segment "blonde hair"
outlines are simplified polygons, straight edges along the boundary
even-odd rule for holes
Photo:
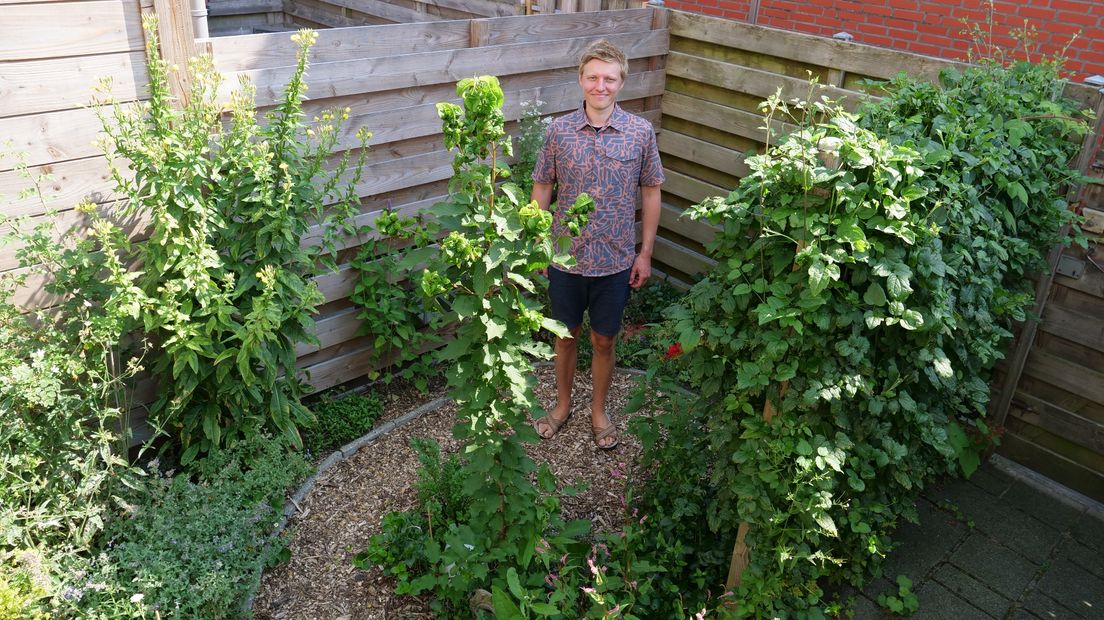
[[[627,76],[628,70],[627,59],[621,50],[605,39],[600,39],[590,44],[580,57],[578,69],[579,76],[582,76],[584,67],[589,61],[594,60],[618,64],[620,68],[620,76],[623,82]]]

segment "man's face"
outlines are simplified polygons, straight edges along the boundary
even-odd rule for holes
[[[623,85],[619,64],[604,61],[597,59],[592,59],[584,65],[579,81],[588,110],[597,111],[605,111],[614,105],[617,94]]]

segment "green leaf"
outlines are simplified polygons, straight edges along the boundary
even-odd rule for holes
[[[884,290],[881,285],[876,282],[872,282],[864,294],[863,299],[865,303],[875,306],[885,306],[887,302],[887,298]]]
[[[517,605],[506,592],[497,586],[492,586],[492,603],[494,607],[496,619],[509,620],[523,620],[524,617]]]
[[[516,569],[512,566],[507,569],[507,582],[510,592],[519,599],[523,599],[525,593],[521,586]]]
[[[833,537],[838,537],[838,531],[834,522],[828,514],[823,512],[818,512],[814,514],[814,519],[819,526],[829,535]]]
[[[480,319],[485,327],[488,340],[493,340],[502,337],[506,332],[507,327],[505,323],[496,317],[490,316],[481,316]]]
[[[560,338],[571,338],[571,333],[563,323],[550,317],[543,317],[541,324],[542,328]]]

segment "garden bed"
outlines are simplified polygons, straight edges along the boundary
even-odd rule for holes
[[[393,595],[394,582],[377,570],[363,571],[353,567],[352,558],[367,545],[369,537],[379,532],[380,520],[388,512],[413,508],[415,501],[414,485],[418,462],[409,440],[419,437],[439,441],[444,452],[455,451],[460,444],[451,436],[455,408],[450,404],[427,413],[364,446],[357,453],[325,471],[289,521],[291,560],[265,573],[252,609],[258,620],[292,618],[433,618],[424,601]],[[581,371],[576,379],[574,395],[576,406],[572,419],[554,439],[530,446],[529,453],[539,463],[548,463],[563,486],[586,484],[583,492],[563,499],[564,518],[590,520],[598,531],[613,531],[621,521],[625,479],[614,472],[634,462],[640,446],[625,430],[625,417],[619,414],[637,379],[626,371],[615,374],[607,403],[621,431],[619,448],[609,452],[597,451],[592,441],[588,417],[590,393],[589,373]],[[543,407],[550,408],[554,403],[554,381],[552,368],[538,368],[536,392]],[[420,404],[408,396],[400,396],[380,424],[399,417]],[[443,394],[429,394],[424,401],[432,401]]]

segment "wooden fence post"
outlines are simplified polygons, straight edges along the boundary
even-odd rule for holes
[[[750,550],[746,544],[746,536],[751,526],[746,522],[741,522],[738,529],[737,538],[733,549],[729,573],[726,582],[726,590],[730,591],[739,585],[744,571],[750,563]],[[771,398],[768,388],[764,404],[762,417],[768,424],[779,412]],[[778,402],[780,403],[788,391],[789,381],[780,382],[778,392]],[[795,251],[795,255],[801,252],[807,244],[806,239],[798,240]],[[795,272],[799,266],[795,263],[792,268]]]
[[[991,426],[999,427],[1004,425],[1006,420],[1027,360],[1033,347],[1038,329],[1038,320],[1032,317],[1041,318],[1048,302],[1052,285],[1062,253],[1062,245],[1053,248],[1048,256],[1048,270],[1038,277],[1035,293],[1035,301],[1031,314],[1024,324],[1011,357],[997,398],[991,409]],[[1077,171],[1084,175],[1092,164],[1094,149],[1104,131],[1104,88],[1098,92],[1096,108],[1096,120],[1094,128],[1085,137],[1075,166]],[[1070,188],[1067,195],[1070,208],[1074,208],[1086,187],[1083,183]],[[1069,230],[1068,226],[1063,228],[1061,233],[1064,237]]]
[[[155,13],[158,19],[158,32],[161,56],[168,66],[168,79],[170,91],[177,100],[180,106],[186,106],[190,90],[188,60],[197,54],[189,0],[142,0],[141,7],[143,14]]]

